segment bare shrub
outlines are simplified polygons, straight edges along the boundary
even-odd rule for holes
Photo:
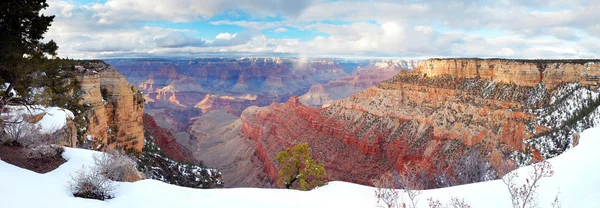
[[[416,208],[416,204],[418,203],[418,196],[422,193],[424,172],[418,170],[415,166],[405,165],[405,171],[400,174],[393,174],[392,172],[388,172],[373,180],[373,185],[376,187],[375,192],[375,196],[380,207],[395,208],[406,208],[404,207]],[[405,193],[408,199],[404,199]],[[385,205],[380,205],[381,201]],[[402,187],[402,191],[398,189]]]
[[[38,160],[44,159],[55,158],[59,156],[64,152],[64,148],[60,146],[56,145],[42,145],[28,149],[27,156],[28,158],[33,159],[40,159]]]
[[[483,157],[481,153],[475,150],[470,150],[466,155],[455,161],[452,167],[454,171],[455,178],[454,185],[460,185],[492,180],[496,179],[497,175],[493,169],[490,163],[486,161],[485,157]]]
[[[386,206],[379,205],[379,207],[396,208],[402,207],[402,203],[400,200],[400,192],[397,188],[396,181],[393,176],[392,172],[388,172],[383,174],[377,179],[373,180],[373,184],[376,188],[375,191],[375,195],[377,199],[377,203],[383,202]]]
[[[96,166],[102,175],[113,181],[132,182],[140,180],[144,178],[143,174],[139,172],[136,168],[136,162],[131,158],[127,155],[121,151],[112,149],[108,149],[105,154],[100,154],[94,155],[94,161]]]
[[[554,208],[562,208],[562,206],[559,200],[560,191],[555,197],[555,198],[551,204],[551,207]]]
[[[517,184],[518,174],[516,171],[511,172],[506,175],[502,178],[503,182],[507,185],[511,197],[513,208],[531,208],[538,207],[538,201],[536,189],[538,188],[540,179],[546,177],[550,177],[555,173],[552,169],[552,165],[547,161],[543,161],[533,165],[533,172],[529,172],[529,178],[526,179],[524,184]],[[558,201],[558,195],[555,200]]]
[[[441,202],[438,200],[434,200],[433,198],[429,198],[428,200],[429,206],[431,208],[471,208],[471,205],[463,199],[461,198],[456,197],[452,197],[449,203],[447,204],[445,204]]]
[[[460,185],[480,182],[493,180],[498,178],[498,174],[487,160],[483,154],[476,150],[471,150],[454,160],[448,167],[445,167],[443,163],[437,163],[435,167],[433,179],[431,186],[427,188],[438,188],[455,186]]]
[[[40,134],[39,130],[39,126],[25,122],[21,121],[22,122],[9,122],[5,123],[2,137],[3,143],[16,143],[24,147],[32,147],[37,145],[36,139]]]
[[[416,208],[416,204],[418,203],[419,199],[419,195],[421,194],[424,187],[424,182],[427,178],[427,173],[422,170],[424,169],[417,167],[419,166],[408,164],[404,164],[405,171],[399,175],[400,184],[404,190],[404,192],[408,195],[409,201],[409,208]]]
[[[71,176],[72,179],[68,187],[73,195],[76,197],[103,200],[114,198],[112,193],[116,188],[113,182],[104,177],[97,168],[93,168],[89,171],[86,171],[85,167],[82,166],[82,168],[76,172],[75,176]]]

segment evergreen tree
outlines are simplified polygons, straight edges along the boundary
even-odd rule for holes
[[[45,0],[3,0],[0,4],[0,84],[8,83],[7,87],[0,91],[0,109],[9,104],[31,104],[31,100],[28,100],[29,91],[28,87],[36,78],[35,74],[46,64],[48,60],[47,56],[56,56],[56,51],[58,47],[54,41],[50,41],[46,43],[42,42],[43,36],[47,31],[53,20],[54,16],[46,16],[40,13],[41,10],[47,8],[48,5]],[[21,97],[15,97],[11,90],[16,91]]]
[[[297,188],[301,190],[310,190],[316,187],[324,185],[327,181],[326,177],[326,173],[323,165],[316,162],[310,156],[310,149],[307,143],[299,144],[278,153],[276,160],[280,165],[279,173],[278,174],[279,178],[278,183],[280,186],[284,186],[288,189],[292,187],[297,180],[298,182]]]

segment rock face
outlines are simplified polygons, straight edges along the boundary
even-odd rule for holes
[[[141,151],[144,144],[143,125],[143,121],[144,101],[142,93],[133,85],[128,82],[126,78],[112,67],[100,61],[85,62],[80,66],[76,66],[80,73],[77,78],[80,83],[82,95],[82,104],[88,109],[85,116],[88,123],[86,131],[87,139],[95,142],[93,149],[102,149],[107,146]]]
[[[432,59],[421,64],[411,72],[401,72],[393,78],[346,99],[334,102],[328,107],[320,109],[310,108],[300,103],[299,98],[293,97],[284,104],[275,104],[265,107],[250,107],[241,114],[242,134],[256,142],[257,155],[265,165],[264,169],[273,181],[277,179],[277,164],[273,161],[278,152],[297,143],[308,142],[315,159],[325,164],[330,179],[370,184],[369,180],[389,170],[404,172],[404,164],[412,164],[422,170],[436,175],[436,171],[453,172],[450,164],[464,157],[467,152],[476,152],[488,161],[496,171],[501,172],[502,164],[520,163],[523,155],[527,157],[543,157],[538,152],[553,149],[561,153],[567,146],[563,137],[551,137],[545,144],[537,143],[537,139],[550,132],[573,125],[569,122],[592,114],[583,107],[566,110],[566,103],[573,103],[567,92],[585,92],[587,106],[598,106],[597,88],[600,71],[597,60],[514,60],[492,59]],[[549,115],[564,115],[558,123],[549,121]],[[319,86],[312,88],[316,92],[324,92]]]
[[[559,61],[549,60],[517,60],[495,59],[431,59],[422,64],[419,70],[422,75],[427,76],[451,75],[456,78],[473,78],[492,79],[498,82],[515,84],[519,86],[535,86],[543,82],[551,89],[556,87],[562,83],[569,82],[578,82],[587,85],[597,84],[600,73],[600,62],[593,60],[563,60]]]

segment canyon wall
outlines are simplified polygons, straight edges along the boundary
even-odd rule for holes
[[[593,60],[521,60],[499,59],[432,59],[426,61],[415,70],[420,72],[424,76],[437,76],[445,74],[450,75],[456,78],[473,78],[492,79],[498,82],[511,83],[521,86],[534,86],[544,82],[548,88],[554,88],[562,83],[569,82],[579,82],[585,85],[593,85],[597,84],[600,73],[600,62]]]
[[[597,91],[599,69],[596,60],[514,60],[492,59],[433,59],[424,62],[410,72],[403,71],[391,79],[346,99],[334,102],[328,107],[320,109],[310,108],[300,103],[299,98],[293,97],[284,104],[275,104],[265,107],[251,107],[242,112],[242,133],[255,142],[259,157],[265,165],[264,170],[273,180],[277,180],[277,164],[273,161],[278,152],[295,144],[308,142],[314,158],[325,164],[330,179],[349,181],[370,185],[370,180],[389,170],[404,172],[407,164],[432,174],[455,172],[450,164],[464,159],[465,155],[472,153],[478,154],[501,175],[505,165],[517,163],[515,155],[522,153],[541,159],[540,150],[528,141],[558,127],[541,121],[542,116],[563,111],[562,105],[571,101],[564,99],[566,95],[563,91],[574,84],[577,89]],[[567,119],[574,118],[580,108],[566,115]]]
[[[144,101],[142,93],[133,85],[129,83],[125,77],[112,67],[100,61],[89,61],[75,67],[80,73],[77,78],[80,83],[82,96],[81,104],[86,108],[85,117],[88,123],[86,131],[86,140],[94,142],[93,149],[102,149],[107,146],[112,147],[119,147],[125,149],[132,149],[136,151],[141,151],[144,144],[143,125],[143,121]]]

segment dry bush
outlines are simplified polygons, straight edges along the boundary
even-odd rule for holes
[[[405,171],[400,174],[394,174],[390,172],[384,174],[375,180],[373,180],[373,184],[376,188],[375,191],[375,195],[377,199],[377,202],[380,207],[395,208],[407,208],[405,207],[415,208],[424,185],[423,186],[424,173],[414,166],[409,165],[405,165]],[[405,193],[408,198],[404,199]],[[385,205],[380,205],[381,201]],[[398,189],[402,187],[402,191]]]
[[[104,177],[97,168],[93,168],[89,171],[86,171],[85,167],[83,167],[77,171],[75,176],[71,176],[72,179],[69,185],[69,188],[72,194],[76,197],[104,200],[114,198],[112,193],[116,188],[113,182]]]
[[[551,204],[551,207],[554,208],[562,208],[562,205],[559,200],[560,191],[555,197],[555,198]]]
[[[403,207],[400,198],[400,192],[397,188],[396,181],[392,173],[388,172],[373,180],[373,184],[376,188],[375,191],[375,195],[377,199],[377,203],[383,202],[386,206],[379,205],[380,207],[395,208]]]
[[[529,172],[529,178],[526,179],[524,184],[517,184],[516,180],[518,177],[517,171],[510,172],[502,178],[503,182],[507,185],[511,197],[513,208],[531,208],[538,207],[537,190],[536,190],[539,186],[539,182],[541,178],[547,177],[551,177],[554,173],[552,169],[552,165],[547,161],[543,161],[533,165],[533,172]],[[555,200],[559,206],[560,205],[558,202],[558,194]]]
[[[445,204],[441,202],[438,200],[434,200],[433,198],[429,198],[428,200],[429,206],[431,208],[471,208],[471,206],[468,202],[461,198],[454,197],[453,196],[448,204]]]
[[[40,130],[39,126],[25,122],[21,121],[22,122],[8,122],[4,124],[4,130],[2,133],[2,143],[6,144],[9,143],[16,143],[22,146],[27,148],[32,147],[38,145],[36,139],[40,134]]]
[[[491,165],[479,151],[475,150],[471,150],[454,160],[448,167],[445,167],[443,163],[437,163],[435,167],[433,182],[429,188],[441,188],[487,181],[497,179],[498,174]]]
[[[56,145],[42,145],[28,149],[27,156],[28,158],[42,160],[42,159],[55,158],[59,156],[64,152],[64,148],[60,146]]]
[[[417,166],[409,164],[404,165],[405,170],[399,176],[400,185],[404,188],[404,192],[408,195],[410,204],[409,205],[410,208],[416,208],[416,203],[417,205],[419,199],[419,195],[421,194],[425,184],[425,180],[427,180],[427,173],[421,170],[424,170]]]
[[[136,162],[122,151],[112,149],[108,149],[105,154],[100,154],[94,155],[94,162],[100,173],[109,179],[115,181],[129,182],[133,182],[144,179],[143,174],[139,172],[136,168]]]

